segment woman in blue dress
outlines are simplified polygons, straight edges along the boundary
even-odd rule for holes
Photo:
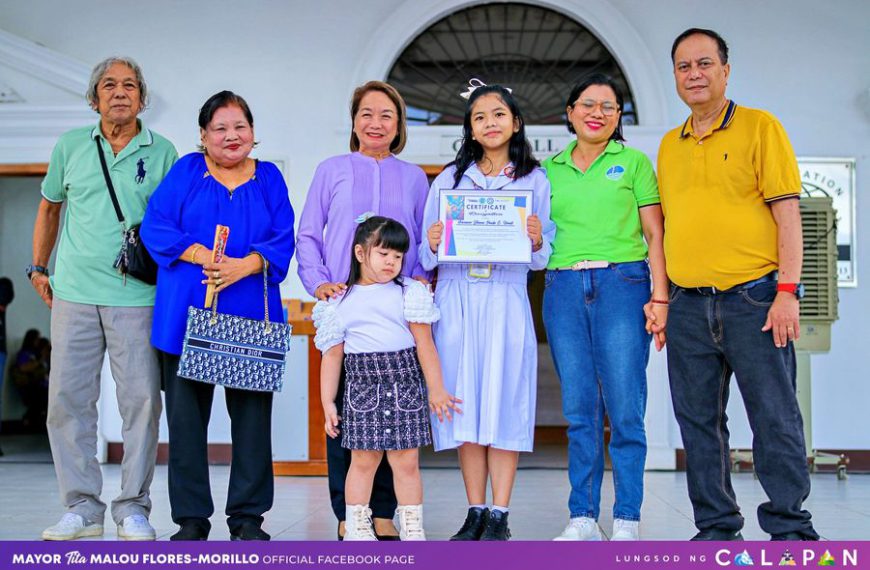
[[[254,160],[249,155],[255,144],[252,113],[242,97],[224,90],[208,99],[199,113],[202,152],[192,153],[178,160],[151,197],[142,225],[141,237],[159,267],[151,343],[158,349],[166,401],[169,436],[169,494],[173,520],[181,528],[170,540],[206,540],[210,530],[209,517],[215,512],[208,479],[207,434],[215,386],[177,377],[189,306],[203,308],[208,284],[219,294],[219,312],[260,320],[264,318],[263,271],[267,274],[269,319],[283,321],[279,284],[285,279],[294,249],[294,217],[283,176],[275,164]],[[271,445],[272,394],[227,388],[224,395],[231,420],[232,460],[226,511],[231,540],[269,540],[269,535],[262,530],[263,514],[271,508],[274,494]],[[213,264],[211,248],[217,224],[230,227],[223,260]]]

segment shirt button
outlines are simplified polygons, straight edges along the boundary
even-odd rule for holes
[[[388,416],[392,413],[388,410],[386,412],[385,410],[385,415]]]
[[[391,429],[386,429],[385,432],[386,434],[390,434],[391,433]]]
[[[392,395],[392,393],[391,392],[387,392],[386,395],[387,397],[391,397]]]

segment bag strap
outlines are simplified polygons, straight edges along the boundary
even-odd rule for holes
[[[99,136],[94,139],[96,144],[104,177],[112,202],[115,212],[119,222],[122,226],[125,226],[125,220],[110,177],[104,153]]]
[[[265,325],[264,332],[268,335],[272,330],[272,326],[269,319],[268,292],[268,262],[264,256],[258,252],[253,252],[261,258],[263,265],[262,273],[264,277],[264,321]],[[212,316],[210,322],[213,326],[217,321],[217,309],[219,293],[215,293],[214,300],[212,306]]]

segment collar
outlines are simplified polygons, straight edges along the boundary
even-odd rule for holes
[[[716,122],[717,126],[710,130],[705,136],[709,136],[709,134],[718,130],[727,128],[733,120],[737,105],[733,100],[729,100],[728,104],[720,114]],[[684,123],[680,135],[680,139],[685,138],[691,135],[694,136],[694,132],[692,122],[692,116],[690,115]]]
[[[512,174],[514,170],[513,162],[509,162],[495,178],[490,185],[490,190],[499,189],[509,184],[514,181]],[[479,168],[476,162],[472,162],[464,174],[478,187],[485,189],[487,188],[486,177]]]
[[[380,162],[385,162],[395,158],[395,155],[391,152],[379,160],[373,157],[366,155],[359,151],[355,151],[351,153],[351,156],[363,161],[376,164]]]
[[[134,143],[138,146],[147,146],[153,144],[153,136],[149,129],[144,128],[141,119],[136,119],[139,131],[137,135],[132,138],[128,146],[132,143]],[[102,133],[100,120],[91,132],[90,139],[95,139],[99,137],[105,139]]]
[[[553,157],[553,163],[564,164],[576,168],[571,158],[571,154],[577,145],[577,140],[573,139],[563,151]],[[606,154],[617,154],[623,151],[625,147],[623,143],[614,140],[610,140],[601,155],[596,160],[596,161],[602,156]]]

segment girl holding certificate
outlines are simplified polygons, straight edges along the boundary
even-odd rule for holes
[[[600,490],[604,472],[603,428],[605,411],[610,421],[611,435],[609,445],[616,494],[612,540],[637,540],[643,491],[643,474],[647,447],[644,426],[647,387],[646,372],[650,341],[647,331],[654,332],[658,349],[663,344],[668,304],[668,285],[663,248],[663,220],[655,174],[646,154],[623,145],[621,122],[623,99],[617,85],[607,77],[596,73],[575,86],[567,100],[568,129],[577,136],[563,152],[543,162],[552,187],[552,215],[558,229],[545,280],[543,317],[562,392],[563,412],[568,422],[570,495],[569,500],[570,522],[557,540],[602,540],[598,525]],[[647,322],[644,306],[655,317]]]
[[[550,222],[550,186],[526,139],[523,118],[510,90],[472,80],[463,125],[463,140],[455,160],[432,183],[424,214],[427,241],[420,246],[420,260],[425,269],[439,268],[435,301],[443,315],[433,330],[443,372],[445,390],[463,401],[463,414],[455,416],[453,422],[432,422],[435,450],[457,448],[469,505],[466,521],[451,540],[508,540],[508,510],[520,451],[532,452],[536,396],[537,344],[527,292],[527,271],[546,268],[556,227]],[[532,203],[526,225],[531,262],[526,264],[482,263],[440,263],[436,253],[444,235],[444,224],[439,218],[440,189],[476,190],[483,196],[511,190],[533,190]],[[488,480],[492,487],[491,509],[486,501]]]

